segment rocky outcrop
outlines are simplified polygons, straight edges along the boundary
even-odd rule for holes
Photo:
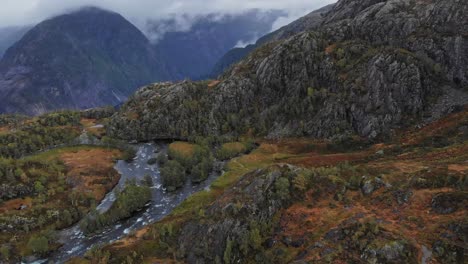
[[[460,209],[468,210],[467,204],[468,200],[468,192],[453,192],[451,193],[440,193],[434,196],[431,204],[434,211],[439,214],[449,214],[455,212]]]
[[[394,235],[390,233],[380,229],[378,223],[366,221],[362,223],[355,219],[349,219],[335,228],[329,231],[325,236],[324,244],[339,244],[346,249],[347,259],[353,259],[353,252],[359,252],[360,262],[365,263],[418,263],[416,254],[414,254],[416,247],[403,239],[394,237]],[[323,257],[331,253],[321,248]]]
[[[248,256],[262,247],[263,235],[271,232],[273,216],[290,201],[289,193],[291,188],[290,183],[301,169],[284,165],[286,166],[275,166],[246,174],[236,185],[219,198],[206,210],[204,220],[200,221],[195,220],[185,224],[178,237],[179,252],[188,263],[211,263],[222,260],[226,263],[235,263],[240,262]],[[193,243],[193,237],[199,238],[197,243]],[[286,185],[278,184],[285,181]],[[267,263],[268,259],[262,259]]]
[[[182,138],[199,135],[224,135],[233,136],[252,133],[269,137],[308,136],[320,138],[340,138],[355,134],[372,139],[392,135],[392,129],[421,122],[424,118],[435,116],[440,117],[446,112],[443,108],[466,104],[465,100],[452,100],[448,103],[437,104],[437,100],[455,89],[458,98],[464,98],[467,93],[465,78],[468,64],[465,60],[468,45],[464,25],[463,13],[449,11],[466,10],[468,3],[461,1],[347,1],[338,2],[327,14],[321,26],[315,30],[299,34],[280,42],[270,43],[263,46],[223,75],[219,83],[190,82],[151,85],[140,90],[110,121],[110,134],[121,138],[144,140],[162,138]],[[433,39],[433,45],[428,45],[428,39]],[[437,112],[434,107],[440,107]]]
[[[20,197],[24,197],[33,193],[33,189],[29,186],[23,185],[24,184],[11,185],[7,184],[4,184],[0,185],[0,199],[4,200],[8,200]]]

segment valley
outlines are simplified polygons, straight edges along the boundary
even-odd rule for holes
[[[92,263],[107,259],[111,262],[130,261],[148,263],[158,262],[170,263],[179,258],[186,258],[187,263],[205,259],[229,262],[236,258],[251,259],[252,263],[259,262],[287,263],[297,261],[347,263],[350,259],[358,262],[362,260],[383,263],[420,263],[424,252],[429,251],[433,263],[459,263],[464,257],[464,231],[466,227],[467,141],[466,127],[468,120],[468,108],[421,129],[416,128],[399,132],[397,137],[389,143],[368,145],[356,141],[354,146],[345,146],[325,141],[305,139],[260,140],[258,148],[251,153],[234,159],[227,164],[227,171],[212,183],[210,189],[193,195],[160,221],[122,239],[89,253],[85,259],[75,259],[70,263]],[[204,247],[212,243],[223,246]],[[279,179],[284,179],[284,185],[279,183]],[[197,244],[190,242],[198,238]],[[447,141],[438,143],[442,138]]]

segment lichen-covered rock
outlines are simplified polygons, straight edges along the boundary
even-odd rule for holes
[[[375,191],[383,187],[389,188],[392,186],[387,183],[385,183],[383,179],[380,177],[372,177],[364,176],[362,181],[361,184],[361,190],[364,195],[370,195]]]
[[[374,248],[366,248],[361,256],[362,259],[366,260],[367,263],[402,263],[407,257],[408,252],[407,251],[408,249],[405,241],[392,241],[380,247]]]
[[[468,192],[464,192],[460,191],[461,192],[441,193],[434,196],[431,203],[433,209],[436,213],[443,214],[449,214],[461,209],[468,210]]]
[[[396,200],[399,205],[402,205],[409,202],[410,199],[413,194],[414,193],[410,190],[408,190],[398,189],[393,192],[393,194]]]
[[[324,243],[328,243],[329,245],[339,249],[338,253],[344,259],[349,259],[356,260],[355,255],[357,252],[361,263],[417,263],[417,258],[414,245],[402,239],[396,237],[392,234],[380,228],[379,224],[373,221],[353,219],[351,218],[328,232],[324,238]],[[318,251],[323,249],[314,249]]]

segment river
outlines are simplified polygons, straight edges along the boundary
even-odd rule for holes
[[[159,220],[168,214],[184,200],[194,193],[208,188],[220,173],[212,173],[207,180],[199,184],[192,184],[189,180],[184,187],[174,192],[167,192],[162,188],[159,168],[157,164],[149,165],[148,160],[154,157],[157,152],[166,151],[166,145],[160,144],[147,143],[136,145],[137,151],[135,159],[130,163],[120,160],[116,163],[115,168],[121,175],[121,179],[113,191],[109,192],[103,200],[97,207],[98,211],[103,212],[109,209],[115,199],[115,190],[124,186],[126,181],[130,179],[142,180],[145,175],[151,175],[154,184],[152,188],[152,200],[145,210],[138,213],[131,217],[105,229],[96,234],[89,236],[85,236],[81,230],[78,224],[68,229],[59,232],[59,240],[63,245],[58,251],[49,258],[48,263],[62,263],[73,257],[79,256],[83,256],[85,252],[94,246],[116,241],[133,231],[155,222]]]

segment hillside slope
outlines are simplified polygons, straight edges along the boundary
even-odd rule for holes
[[[260,38],[255,43],[242,48],[234,48],[225,54],[222,58],[217,61],[212,70],[211,75],[214,79],[221,74],[231,66],[240,61],[253,51],[255,49],[267,43],[285,39],[303,31],[312,30],[319,26],[323,22],[323,18],[327,12],[331,10],[334,4],[316,10],[305,16],[283,27]]]
[[[150,85],[137,92],[111,120],[109,131],[112,135],[126,139],[145,140],[167,138],[185,139],[196,135],[235,136],[250,134],[271,137],[308,136],[320,138],[341,138],[356,135],[373,139],[391,136],[392,129],[440,117],[467,103],[468,69],[467,21],[465,17],[468,3],[460,1],[354,1],[344,0],[337,3],[324,19],[324,23],[314,31],[301,33],[285,40],[269,43],[255,50],[251,55],[227,72],[216,82],[188,82]]]

